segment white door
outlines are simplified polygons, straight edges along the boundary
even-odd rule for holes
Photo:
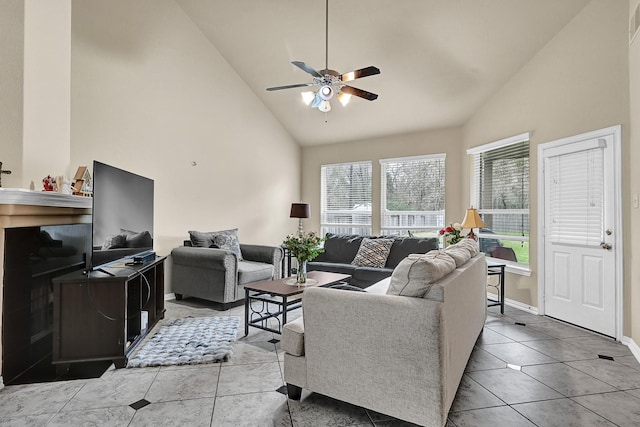
[[[544,314],[612,337],[619,338],[622,293],[620,279],[616,263],[617,245],[621,244],[619,219],[616,210],[621,196],[615,169],[620,137],[619,127],[541,145],[540,149],[543,166],[544,223],[543,240]]]

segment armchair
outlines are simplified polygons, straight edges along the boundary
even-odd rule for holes
[[[223,309],[227,309],[232,303],[244,299],[244,285],[249,283],[273,279],[281,276],[281,266],[284,253],[281,247],[272,246],[239,244],[242,255],[241,260],[232,250],[203,247],[193,247],[191,241],[187,240],[183,246],[175,248],[171,251],[172,269],[171,280],[171,287],[178,300],[182,299],[183,295],[187,295],[212,301],[222,304]]]

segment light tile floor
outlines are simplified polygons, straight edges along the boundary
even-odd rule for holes
[[[231,361],[218,364],[155,368],[109,369],[98,379],[65,381],[4,387],[0,392],[0,426],[264,426],[406,426],[410,424],[358,407],[305,391],[300,402],[288,400],[283,393],[283,356],[278,342],[279,335],[251,328],[248,336],[244,337],[243,306],[220,312],[204,301],[187,299],[166,302],[166,319],[190,316],[232,315],[241,317],[239,336]],[[504,315],[500,315],[497,307],[492,306],[483,332],[473,352],[449,415],[447,427],[520,426],[640,426],[640,365],[627,347],[583,330],[507,307]],[[142,399],[151,403],[137,410],[129,406]]]

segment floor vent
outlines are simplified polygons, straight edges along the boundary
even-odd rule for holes
[[[639,31],[640,25],[640,2],[636,7],[634,11],[631,16],[629,28],[629,35],[630,45],[632,44],[636,37]]]

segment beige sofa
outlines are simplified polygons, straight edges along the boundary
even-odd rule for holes
[[[486,263],[484,254],[479,253],[431,286],[427,294],[420,298],[385,294],[392,278],[385,279],[360,292],[323,288],[308,288],[303,295],[303,316],[284,326],[282,344],[284,351],[284,374],[290,398],[300,400],[301,388],[424,426],[444,426],[452,403],[470,355],[486,320]]]

